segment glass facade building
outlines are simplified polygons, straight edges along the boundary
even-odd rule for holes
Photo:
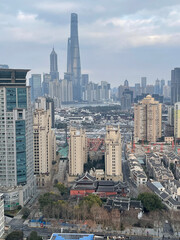
[[[35,193],[35,189],[36,183],[34,175],[33,150],[33,116],[31,106],[30,87],[26,86],[26,75],[29,70],[4,69],[0,69],[0,144],[0,191],[4,193],[5,199],[5,209],[15,209],[19,204],[23,206]]]

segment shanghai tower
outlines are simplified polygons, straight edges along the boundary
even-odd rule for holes
[[[81,99],[81,72],[80,53],[79,49],[78,30],[78,16],[76,13],[72,13],[71,16],[71,28],[70,37],[68,40],[68,45],[67,64],[67,72],[70,74],[73,85],[73,100],[76,101],[80,101]]]

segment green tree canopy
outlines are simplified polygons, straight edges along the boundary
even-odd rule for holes
[[[84,197],[81,201],[80,204],[80,208],[83,204],[87,205],[88,208],[90,208],[94,205],[102,206],[102,201],[99,196],[93,194],[89,194],[89,195]]]
[[[69,188],[65,187],[65,185],[59,182],[60,183],[55,184],[54,186],[58,188],[59,191],[62,196],[68,193],[68,189]]]
[[[160,199],[156,194],[147,192],[145,192],[138,195],[138,200],[142,200],[141,201],[143,205],[145,213],[146,212],[148,212],[156,210],[160,210],[164,208],[164,205],[163,205],[161,200]]]
[[[8,235],[6,238],[6,240],[23,240],[23,232],[21,231],[14,231],[9,234]]]
[[[32,231],[30,234],[30,236],[26,239],[29,240],[42,240],[42,237],[38,236],[37,232],[36,231]]]

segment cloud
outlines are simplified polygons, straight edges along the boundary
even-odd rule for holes
[[[24,12],[20,11],[19,10],[17,17],[18,20],[23,21],[27,21],[34,22],[36,20],[37,16],[37,14],[25,14]]]
[[[66,1],[67,2],[61,2],[47,1],[45,2],[39,2],[34,5],[37,9],[48,12],[55,13],[64,13],[72,11],[76,11],[79,7],[79,5],[78,4],[74,2],[70,2]]]

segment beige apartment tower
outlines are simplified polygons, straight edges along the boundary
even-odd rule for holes
[[[76,128],[72,128],[71,126],[70,130],[69,149],[69,175],[72,176],[82,175],[84,171],[84,163],[88,162],[87,161],[87,140],[85,130],[82,129],[78,130]]]
[[[122,180],[122,161],[121,156],[122,152],[121,145],[121,136],[119,126],[118,127],[114,126],[107,126],[106,128],[105,147],[106,148],[105,155],[105,178],[109,180]]]
[[[176,102],[178,103],[175,103],[174,108],[174,136],[176,139],[180,139],[180,102]]]
[[[34,158],[35,172],[37,180],[37,186],[44,186],[48,184],[50,182],[51,178],[51,174],[52,162],[55,161],[56,157],[56,138],[54,132],[51,128],[51,117],[50,110],[48,110],[36,109],[34,113],[33,135],[34,154]]]
[[[135,142],[141,141],[156,142],[158,138],[162,137],[161,136],[161,132],[162,128],[161,124],[162,120],[162,113],[161,104],[149,95],[147,95],[143,100],[138,103],[134,105],[134,138]]]

